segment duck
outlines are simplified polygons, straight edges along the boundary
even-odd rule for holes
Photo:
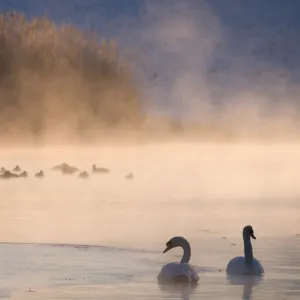
[[[251,238],[256,240],[256,236],[254,235],[254,231],[252,225],[248,225],[243,228],[244,252],[244,256],[239,256],[234,258],[230,260],[227,266],[226,271],[227,275],[241,276],[244,275],[264,275],[264,269],[260,261],[253,257],[253,253],[251,241]]]
[[[125,178],[126,179],[133,179],[133,175],[134,174],[130,173],[126,175]]]
[[[28,173],[25,171],[24,170],[21,174],[20,173],[18,177],[28,178],[26,177],[28,177]]]
[[[89,176],[88,172],[84,171],[83,171],[79,173],[78,177],[81,178],[88,178]]]
[[[21,171],[21,167],[20,169],[19,165],[16,165],[14,169],[12,170],[15,172],[20,172]]]
[[[12,171],[5,170],[1,175],[0,173],[0,177],[1,179],[5,179],[16,178],[20,176],[11,172]]]
[[[41,170],[35,174],[35,177],[38,178],[43,178],[44,177],[44,173],[43,170]]]
[[[70,165],[66,163],[62,163],[62,164],[57,165],[52,168],[52,170],[55,170],[60,171],[64,174],[73,174],[79,171],[79,169],[75,167],[71,166]]]
[[[95,173],[108,173],[111,171],[107,168],[97,167],[94,163],[92,166],[92,172]]]
[[[191,257],[191,249],[190,245],[187,240],[183,237],[179,236],[175,236],[169,240],[166,244],[166,249],[162,252],[165,253],[174,248],[179,247],[183,248],[183,256],[180,263],[174,262],[169,263],[163,266],[158,276],[159,283],[187,283],[196,284],[199,280],[199,276],[197,272],[194,267],[189,264],[189,261]]]

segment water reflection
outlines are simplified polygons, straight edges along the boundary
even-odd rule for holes
[[[253,286],[257,285],[262,281],[263,277],[264,276],[255,276],[251,275],[241,276],[236,276],[228,275],[227,278],[230,284],[235,285],[243,285],[244,288],[243,289],[242,300],[248,300],[252,299],[252,290]]]
[[[9,290],[10,289],[2,288],[0,290],[0,298],[2,298],[6,299],[11,297],[11,294]]]
[[[165,283],[166,284],[159,283],[160,290],[165,293],[167,293],[169,294],[171,299],[174,299],[174,297],[184,300],[190,300],[190,297],[199,284],[198,283],[194,284],[188,283],[169,284]]]

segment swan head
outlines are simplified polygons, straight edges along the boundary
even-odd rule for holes
[[[256,239],[256,236],[255,238],[253,227],[250,225],[248,225],[244,227],[243,231],[243,235],[244,239],[250,240],[250,237],[254,239]]]
[[[182,237],[174,237],[170,239],[166,244],[166,249],[162,252],[165,253],[172,249],[172,248],[179,247],[183,247],[184,244],[187,243],[185,239]]]

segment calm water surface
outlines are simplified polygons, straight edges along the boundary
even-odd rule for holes
[[[7,299],[152,299],[300,299],[300,220],[299,193],[300,147],[296,146],[172,146],[124,148],[88,149],[72,151],[59,149],[54,150],[1,152],[0,164],[10,168],[17,164],[31,173],[44,169],[46,176],[42,181],[32,177],[22,180],[0,181],[0,298]],[[169,238],[176,235],[182,235],[188,239],[192,247],[191,263],[195,265],[200,275],[200,283],[196,288],[161,286],[157,284],[156,277],[163,265],[168,262],[180,260],[182,253],[179,248],[162,255],[165,244]],[[231,258],[243,253],[241,228],[250,223],[254,228],[257,240],[253,241],[254,256],[262,261],[266,274],[261,281],[226,278],[225,266]],[[90,172],[92,162],[112,169],[110,175],[94,175],[86,180],[53,172],[49,169],[64,160]],[[134,180],[125,180],[123,176],[133,171]]]

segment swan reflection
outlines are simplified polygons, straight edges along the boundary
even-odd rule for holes
[[[197,283],[181,283],[177,284],[165,283],[160,283],[159,286],[161,291],[169,293],[172,298],[173,299],[177,298],[177,297],[182,299],[183,300],[190,300],[190,296],[192,295],[199,284]]]
[[[248,300],[252,299],[252,288],[257,285],[262,281],[263,277],[262,275],[248,275],[240,276],[228,275],[227,278],[230,284],[235,285],[243,285],[243,291],[242,300]]]

